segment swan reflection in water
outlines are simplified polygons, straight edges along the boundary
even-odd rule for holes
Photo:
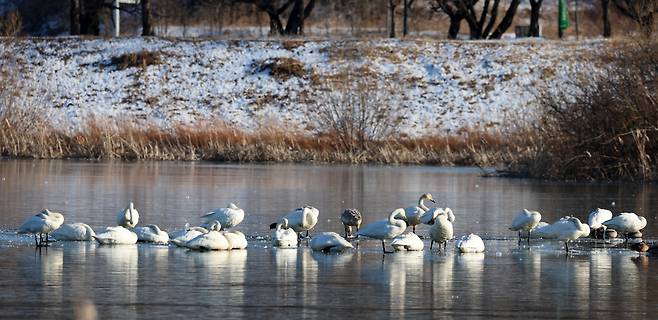
[[[456,288],[459,293],[460,299],[462,302],[470,305],[479,306],[483,305],[483,283],[484,265],[485,253],[455,253],[455,268],[454,272],[460,274],[459,279],[465,283],[460,284],[456,284]]]
[[[318,304],[318,299],[317,295],[318,289],[318,262],[312,257],[310,248],[301,247],[296,249],[290,249],[272,248],[272,255],[275,267],[275,272],[277,285],[272,296],[274,305],[297,305],[301,302],[304,306],[308,305],[313,306]],[[317,316],[311,308],[302,308],[302,317],[307,316]],[[297,302],[297,297],[304,297]]]
[[[137,289],[138,291],[138,250],[137,245],[100,245],[93,252],[97,258],[96,272],[105,275],[97,279],[103,283],[95,283],[107,291],[102,292],[102,297],[96,297],[96,299],[104,299],[110,306],[109,308],[100,312],[100,313],[109,318],[137,318],[137,311],[135,306],[138,300]]]

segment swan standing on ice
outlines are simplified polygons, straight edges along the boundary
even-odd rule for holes
[[[301,232],[306,231],[306,237],[309,237],[309,230],[313,228],[317,224],[319,216],[319,211],[317,208],[310,206],[304,206],[296,209],[292,212],[288,213],[284,218],[288,220],[288,227],[293,229],[297,233],[301,235]],[[278,223],[274,223],[270,225],[270,229],[275,229]]]
[[[100,244],[133,244],[137,243],[138,238],[137,234],[126,228],[121,226],[117,226],[115,227],[107,227],[105,231],[101,233],[96,234],[93,238]]]
[[[243,221],[245,214],[244,210],[238,207],[234,203],[230,203],[224,208],[219,208],[202,216],[203,223],[209,224],[213,221],[217,221],[221,224],[222,230],[234,227]]]
[[[221,232],[223,236],[228,240],[229,246],[228,250],[232,250],[235,249],[237,250],[246,249],[248,245],[248,243],[245,236],[242,232],[233,230],[234,231],[225,231]]]
[[[362,214],[356,209],[346,209],[341,216],[341,222],[343,223],[345,230],[345,239],[353,237],[352,232],[352,227],[355,227],[358,233],[360,226],[362,222]]]
[[[357,236],[362,236],[375,239],[380,239],[382,242],[382,248],[384,253],[390,253],[385,250],[385,239],[391,239],[403,233],[406,229],[407,225],[404,219],[406,219],[406,215],[403,208],[398,208],[389,214],[388,219],[376,221],[363,227],[362,229],[357,232]]]
[[[37,247],[46,246],[48,245],[48,234],[58,229],[64,223],[64,217],[62,214],[45,209],[41,212],[28,218],[19,228],[17,234],[25,234],[32,233],[35,237],[35,243]],[[47,236],[44,245],[43,234]],[[39,239],[37,242],[37,234],[39,234]]]
[[[424,203],[425,200],[432,201],[430,202],[435,203],[435,201],[430,193],[425,193],[419,198],[417,206],[412,206],[404,208],[407,224],[412,227],[412,232],[415,233],[415,226],[421,223],[421,218],[429,209]]]
[[[169,234],[166,232],[160,229],[157,225],[153,224],[149,224],[143,227],[138,227],[134,228],[134,232],[138,235],[138,241],[143,242],[148,242],[158,244],[162,244],[166,245],[169,241]]]
[[[447,241],[453,239],[453,223],[449,220],[449,216],[447,212],[443,211],[438,214],[434,220],[434,222],[430,228],[429,233],[431,240],[430,250],[431,250],[434,242],[439,243],[439,249],[441,244],[445,245],[444,246],[444,252],[447,247]]]
[[[314,236],[311,240],[310,245],[311,249],[315,251],[330,252],[341,252],[349,248],[353,248],[352,244],[336,233],[334,232],[325,232]]]
[[[422,240],[414,233],[407,233],[399,235],[392,240],[391,245],[395,251],[420,251],[424,249],[424,244]]]
[[[218,221],[214,221],[211,225],[210,231],[208,233],[202,234],[187,242],[186,246],[193,250],[227,250],[229,247],[229,242],[223,234],[218,231],[221,230],[221,225]]]
[[[456,242],[456,248],[462,253],[480,253],[484,252],[485,248],[484,242],[478,235],[471,233],[471,234],[463,236]]]
[[[510,230],[514,231],[518,231],[519,239],[519,245],[521,241],[521,231],[526,231],[528,234],[528,246],[530,239],[530,231],[537,226],[541,219],[541,214],[536,211],[530,211],[524,208],[513,220]]]
[[[272,233],[272,245],[276,247],[287,248],[292,248],[297,247],[298,243],[298,237],[297,233],[293,230],[289,228],[288,221],[286,218],[283,218],[280,223],[277,223],[275,229]]]
[[[588,223],[593,232],[595,239],[598,231],[602,230],[603,238],[605,241],[605,235],[607,227],[602,223],[611,219],[613,215],[611,211],[604,209],[598,208],[592,211],[589,215],[588,219]]]
[[[133,202],[130,202],[129,206],[117,214],[117,225],[127,228],[134,228],[138,223],[139,219],[139,215],[138,211],[134,207]]]
[[[609,220],[602,223],[606,227],[616,230],[617,232],[625,234],[626,242],[628,242],[628,234],[637,232],[644,228],[647,224],[647,219],[634,213],[626,213],[621,213],[617,216]]]
[[[590,229],[589,225],[581,223],[581,221],[577,218],[572,216],[568,216],[561,219],[551,225],[551,231],[556,239],[563,241],[565,241],[565,247],[567,254],[569,251],[568,243],[572,240],[575,240],[581,237],[585,237],[589,235]]]
[[[52,235],[56,240],[65,241],[94,241],[93,236],[96,235],[95,231],[88,225],[84,223],[74,223],[72,224],[64,224],[59,228],[52,233]]]

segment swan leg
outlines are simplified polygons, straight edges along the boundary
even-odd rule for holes
[[[349,237],[349,231],[350,227],[345,224],[344,225],[345,235],[345,239],[348,239]]]
[[[37,235],[35,232],[34,236],[35,240],[35,246],[39,247],[38,246]]]
[[[519,229],[518,234],[518,245],[520,245],[521,241],[521,232]]]
[[[565,246],[566,252],[568,255],[569,250],[568,243],[570,241],[566,240],[568,241],[565,241]]]
[[[306,232],[306,238],[310,238],[309,231],[308,229]]]
[[[413,227],[412,225],[412,233],[416,234],[415,233],[415,226],[416,228],[415,224]]]
[[[431,240],[430,249],[431,250],[432,250],[433,242],[435,241]]]
[[[383,239],[382,240],[382,245],[383,253],[386,253],[385,247],[385,243]]]
[[[527,239],[527,244],[529,247],[530,243],[530,230],[528,230]]]

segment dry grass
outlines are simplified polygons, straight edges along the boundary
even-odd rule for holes
[[[609,53],[605,58],[611,65],[605,74],[598,76],[594,82],[581,84],[581,93],[577,95],[567,95],[563,93],[541,97],[545,113],[538,128],[527,128],[517,135],[527,137],[518,145],[526,147],[507,167],[516,174],[545,178],[588,180],[655,180],[658,176],[658,164],[655,157],[658,152],[658,43],[642,43],[628,46],[624,49]]]
[[[304,78],[307,76],[303,63],[297,59],[286,57],[278,57],[274,58],[269,58],[254,64],[254,72],[259,72],[268,71],[275,78],[281,81],[285,81],[292,77]]]
[[[151,65],[157,65],[163,63],[159,52],[143,51],[139,51],[141,52],[128,53],[115,57],[111,58],[111,65],[116,66],[118,70],[122,70],[133,67],[140,68],[145,68]]]

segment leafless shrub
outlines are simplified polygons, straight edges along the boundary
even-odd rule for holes
[[[141,52],[128,53],[115,57],[111,58],[111,65],[116,66],[118,70],[122,70],[133,67],[141,68],[145,68],[151,65],[157,65],[163,63],[159,52],[144,51],[139,51]]]
[[[526,136],[528,132],[535,139],[525,142],[525,146],[536,151],[531,153],[524,153],[512,167],[514,172],[524,172],[536,177],[566,179],[609,180],[625,179],[632,180],[649,180],[658,178],[658,167],[655,157],[658,152],[658,43],[645,43],[637,45],[630,45],[623,51],[612,54],[608,57],[612,66],[591,85],[583,84],[581,95],[571,96],[563,93],[546,96],[541,99],[546,112],[538,128],[522,133]]]
[[[22,26],[22,19],[19,12],[16,10],[12,10],[7,12],[4,16],[0,18],[0,35],[10,37],[17,36],[21,32]]]

